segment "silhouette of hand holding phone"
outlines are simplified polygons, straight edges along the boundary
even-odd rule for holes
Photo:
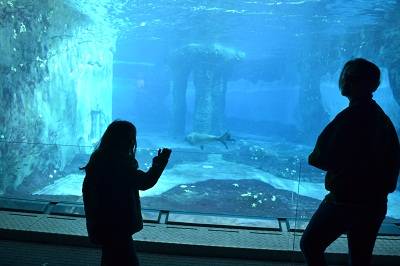
[[[160,165],[165,167],[168,162],[168,160],[172,152],[172,150],[167,148],[161,148],[163,149],[158,149],[158,154],[153,159],[153,164]]]

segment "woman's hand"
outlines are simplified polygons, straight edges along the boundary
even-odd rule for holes
[[[166,166],[166,165],[171,154],[172,150],[167,148],[163,148],[158,150],[158,155],[153,158],[153,165],[159,165]]]
[[[164,149],[159,149],[158,152],[158,156],[162,158],[164,158],[168,160],[170,156],[170,155],[172,152],[172,150],[167,148],[162,148]]]

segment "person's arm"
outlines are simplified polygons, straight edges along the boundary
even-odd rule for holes
[[[342,171],[347,168],[347,163],[349,155],[349,151],[355,149],[353,146],[359,145],[354,143],[354,138],[357,134],[352,131],[357,131],[357,127],[353,120],[354,120],[353,116],[348,109],[345,109],[336,116],[324,129],[319,136],[314,149],[309,156],[308,161],[309,164],[325,171],[329,171],[337,173],[338,171]]]
[[[171,149],[163,149],[158,151],[158,155],[153,158],[153,162],[152,165],[147,172],[145,172],[141,170],[136,170],[133,179],[134,177],[134,183],[137,189],[142,190],[146,190],[152,188],[157,182],[164,170],[168,162],[169,157],[171,153]]]
[[[389,143],[387,144],[389,149],[387,159],[388,157],[388,165],[389,163],[388,170],[388,178],[389,176],[388,185],[388,192],[391,193],[395,191],[397,185],[400,168],[400,146],[398,137],[395,129],[392,123],[389,121],[388,126],[389,124],[389,130],[388,134],[387,139]]]
[[[313,166],[325,171],[331,170],[332,166],[332,150],[335,140],[335,134],[336,136],[334,120],[321,132],[318,138],[314,149],[311,153],[308,158],[308,163]]]

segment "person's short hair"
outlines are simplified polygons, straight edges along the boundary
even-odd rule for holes
[[[377,65],[365,59],[361,58],[356,58],[347,62],[342,69],[341,78],[343,78],[347,84],[351,84],[351,91],[348,92],[350,96],[356,96],[369,95],[376,91],[379,86],[380,82],[380,71]]]

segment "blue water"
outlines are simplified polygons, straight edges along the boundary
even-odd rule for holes
[[[367,49],[374,44],[375,39],[361,39],[370,31],[376,30],[385,19],[399,4],[395,1],[189,1],[133,1],[124,6],[124,18],[130,25],[122,31],[118,41],[114,61],[114,95],[113,118],[126,117],[139,124],[141,128],[153,131],[158,127],[164,130],[168,125],[171,101],[170,94],[171,70],[168,66],[168,59],[172,51],[185,45],[192,43],[208,45],[219,44],[245,53],[245,62],[255,62],[250,64],[247,71],[260,70],[255,64],[261,64],[262,73],[254,73],[253,78],[239,79],[245,70],[239,67],[228,82],[228,87],[225,112],[227,117],[244,119],[252,121],[275,121],[300,127],[297,115],[298,108],[299,87],[303,78],[299,73],[303,63],[319,50],[320,65],[315,64],[315,71],[323,67],[328,61],[330,69],[323,70],[331,75],[328,82],[329,92],[326,92],[326,86],[320,86],[324,97],[323,103],[327,108],[331,117],[346,105],[346,99],[340,99],[337,89],[338,72],[345,61],[354,56],[365,56],[374,61],[379,61],[378,56]],[[395,122],[396,108],[388,99],[383,104]],[[187,97],[194,95],[190,76],[189,76]],[[195,101],[188,99],[188,117]],[[345,38],[354,38],[352,42]],[[322,82],[327,79],[323,75]],[[186,131],[192,131],[189,126]],[[157,95],[155,100],[152,95]]]
[[[209,46],[216,44],[243,53],[245,57],[241,63],[232,63],[233,70],[227,79],[223,128],[219,133],[227,131],[250,147],[256,142],[265,143],[276,142],[276,146],[266,145],[272,154],[266,156],[288,160],[296,156],[306,164],[307,153],[297,147],[304,145],[305,150],[310,150],[318,134],[325,124],[347,105],[348,101],[340,95],[337,85],[338,76],[344,63],[352,57],[365,57],[379,64],[382,60],[373,48],[379,46],[372,33],[381,27],[399,6],[398,1],[192,1],[139,1],[129,7],[133,11],[127,16],[132,28],[123,32],[117,43],[114,65],[114,95],[113,118],[127,118],[135,122],[142,134],[150,137],[164,136],[164,144],[188,150],[182,136],[171,135],[169,130],[173,119],[172,110],[173,99],[172,92],[174,71],[170,65],[171,53],[189,44]],[[297,176],[285,176],[286,164],[269,166],[259,172],[258,165],[254,165],[255,155],[239,153],[243,146],[235,144],[227,151],[214,142],[201,151],[198,146],[196,152],[207,154],[213,153],[237,156],[237,168],[213,173],[215,179],[258,179],[276,188],[296,193],[298,187],[300,194],[320,201],[326,193],[323,184],[323,172],[313,175],[306,171],[296,180]],[[308,117],[317,124],[314,129],[307,132],[308,138],[302,137],[303,125],[299,98],[304,97],[304,80],[317,79],[320,97],[309,105],[322,104],[321,112],[326,112],[326,122],[318,123],[319,117]],[[173,182],[164,177],[157,188],[142,194],[146,197],[160,195],[183,185],[196,183],[196,174],[185,174],[176,169],[195,166],[184,160],[173,166],[165,176],[173,176]],[[382,82],[375,98],[396,125],[400,126],[400,107],[393,94],[388,79],[388,70],[382,65]],[[195,131],[196,89],[193,72],[187,77],[185,134]],[[197,182],[208,180],[202,173],[210,170],[202,169],[194,171],[199,177]],[[249,171],[256,173],[265,173],[264,177],[247,175]],[[142,140],[143,145],[153,148],[152,141]],[[399,215],[394,209],[390,209],[390,215],[398,219]],[[398,194],[391,196],[390,203],[397,202]],[[245,174],[239,174],[243,167],[251,167]],[[283,151],[281,145],[291,146],[287,151]],[[178,153],[173,156],[188,158]],[[224,212],[220,208],[214,212]],[[272,172],[274,177],[267,178]],[[238,174],[232,177],[232,171]],[[244,214],[252,214],[244,210]]]
[[[142,169],[148,168],[158,147],[171,147],[173,152],[169,166],[156,187],[142,194],[144,208],[185,210],[246,215],[277,216],[291,216],[298,205],[301,217],[309,217],[325,194],[323,172],[307,165],[307,157],[320,131],[348,102],[338,91],[337,81],[343,64],[352,57],[365,57],[377,63],[382,69],[381,85],[374,97],[392,120],[396,127],[400,128],[400,106],[389,80],[390,65],[386,60],[398,55],[394,49],[392,55],[384,38],[393,33],[392,43],[400,42],[400,1],[371,1],[267,0],[263,1],[247,0],[103,0],[93,1],[67,0],[66,4],[88,17],[94,24],[107,25],[109,30],[104,32],[105,37],[115,36],[115,46],[105,50],[113,56],[112,93],[112,118],[132,121],[138,128],[138,159]],[[80,201],[82,173],[76,169],[87,161],[91,147],[75,147],[81,141],[77,141],[71,146],[55,147],[56,154],[77,154],[72,160],[52,163],[50,158],[41,165],[45,178],[46,186],[35,187],[36,182],[31,182],[29,194],[47,196],[73,196]],[[227,143],[227,149],[221,142],[213,141],[193,145],[184,140],[186,135],[194,132],[218,136],[228,132],[234,140]],[[180,71],[184,71],[185,88],[181,94],[186,110],[173,113],[178,98],[174,93]],[[394,207],[400,203],[399,190],[389,197],[389,217],[400,218],[400,212]],[[86,73],[94,73],[90,85],[104,83],[92,69],[102,65],[83,61]],[[77,71],[72,71],[67,78],[59,78],[71,86],[85,86],[85,82],[72,80]],[[78,102],[93,109],[89,97],[80,90],[87,99]],[[183,125],[180,132],[176,134],[176,124]],[[308,110],[313,111],[316,105],[317,111],[307,117]],[[45,107],[49,109],[47,118],[51,120],[51,107]],[[29,176],[34,181],[44,177],[38,174],[38,178]],[[68,124],[68,118],[57,123]],[[8,139],[1,131],[1,139]],[[100,113],[102,105],[94,110]],[[71,63],[71,69],[79,69]]]

